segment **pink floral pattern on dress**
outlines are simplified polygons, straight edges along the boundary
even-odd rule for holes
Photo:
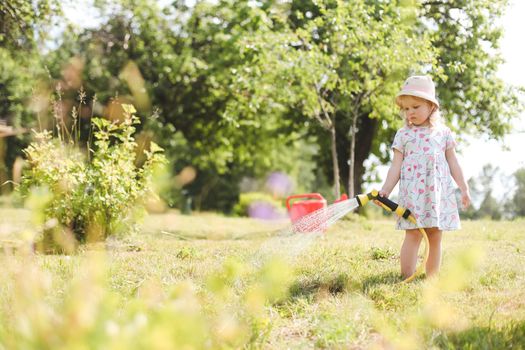
[[[399,204],[409,209],[417,219],[418,225],[416,225],[402,218],[397,221],[396,229],[413,229],[419,227],[437,227],[442,230],[455,230],[460,228],[460,224],[455,192],[455,187],[445,155],[445,151],[456,146],[456,142],[454,136],[449,128],[443,125],[439,125],[432,127],[410,127],[406,126],[397,131],[392,147],[403,153],[403,160],[401,170],[399,189]]]

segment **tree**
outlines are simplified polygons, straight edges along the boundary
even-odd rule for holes
[[[365,175],[364,162],[373,153],[383,162],[390,158],[389,145],[395,129],[401,124],[393,105],[393,97],[406,75],[425,72],[433,76],[438,83],[438,91],[448,119],[454,128],[500,137],[509,130],[511,117],[522,108],[518,100],[518,91],[504,85],[496,75],[497,68],[501,61],[497,51],[501,30],[492,23],[502,13],[507,1],[480,1],[467,0],[446,2],[433,1],[425,2],[419,8],[375,1],[293,1],[288,19],[290,32],[281,31],[277,34],[261,33],[262,37],[251,42],[257,57],[250,65],[259,64],[256,69],[247,70],[254,89],[247,89],[250,103],[257,95],[256,86],[274,83],[277,96],[271,100],[282,104],[285,97],[289,106],[301,108],[303,114],[321,120],[320,124],[331,133],[330,142],[326,141],[322,129],[311,128],[324,151],[320,152],[319,164],[333,174],[335,189],[338,182],[337,168],[349,192],[359,191]],[[266,100],[272,96],[265,91],[260,97]],[[274,59],[268,59],[269,55],[266,51],[274,51]],[[283,94],[283,87],[288,87],[287,92]],[[429,42],[434,51],[426,47]],[[332,161],[335,154],[338,162]]]
[[[359,118],[364,109],[371,118],[377,118],[381,115],[393,115],[393,106],[385,102],[393,99],[399,80],[409,69],[431,63],[431,52],[425,39],[417,41],[413,29],[415,22],[415,9],[409,6],[400,8],[388,3],[368,3],[364,1],[320,1],[316,3],[317,17],[306,21],[307,15],[299,11],[295,12],[295,19],[302,21],[302,25],[281,29],[279,33],[257,32],[246,40],[245,46],[250,48],[254,58],[246,63],[247,67],[237,72],[239,81],[244,83],[237,94],[250,97],[238,100],[248,104],[258,104],[265,100],[284,106],[284,114],[288,108],[300,108],[303,114],[315,120],[330,133],[330,152],[335,194],[339,194],[339,153],[342,153],[348,167],[345,186],[352,197],[355,193],[356,151],[360,125]],[[340,136],[349,141],[348,147],[341,152],[337,151],[337,137],[338,125],[343,125],[344,131]],[[395,60],[400,52],[404,52],[405,60]],[[370,146],[372,139],[369,134],[367,139],[360,139]],[[273,90],[260,87],[274,86]]]
[[[406,74],[425,73],[432,75],[437,84],[437,90],[447,122],[454,129],[474,133],[484,133],[495,138],[499,138],[509,131],[512,119],[524,108],[518,99],[521,90],[504,84],[496,75],[498,68],[502,61],[498,50],[502,29],[494,24],[509,3],[504,0],[492,1],[456,0],[454,1],[424,1],[416,14],[416,27],[417,33],[429,35],[435,54],[436,64],[426,69],[409,70]],[[359,191],[364,178],[365,171],[363,163],[372,154],[376,155],[381,162],[387,162],[390,156],[390,145],[395,128],[399,125],[391,108],[392,104],[389,94],[384,91],[370,98],[384,97],[383,101],[389,110],[375,110],[379,104],[364,104],[360,106],[355,141],[356,149],[354,165],[354,186]],[[352,140],[348,135],[348,125],[344,126],[339,123],[341,127],[338,133],[338,150],[350,148]],[[303,1],[295,1],[296,9],[303,9],[315,16],[319,13],[317,2]],[[346,153],[339,153],[339,163],[342,173],[343,181],[347,181],[346,175],[349,170]],[[323,168],[331,169],[331,161],[326,157],[319,162]],[[398,90],[404,77],[399,77],[396,83]],[[405,56],[400,53],[393,59],[399,59]],[[327,146],[326,152],[321,152],[321,156],[329,154]],[[378,3],[374,1],[366,1],[368,5]],[[303,19],[297,25],[301,25],[307,20]]]
[[[525,217],[525,167],[517,170],[514,174],[516,185],[516,189],[512,201],[513,209],[515,217]]]
[[[503,62],[499,48],[499,42],[503,34],[503,29],[496,24],[508,6],[509,0],[470,0],[436,1],[423,1],[422,8],[421,25],[423,30],[430,33],[433,45],[438,51],[437,61],[442,72],[437,87],[437,92],[447,116],[453,127],[459,130],[486,134],[498,139],[510,131],[512,120],[524,106],[518,100],[520,89],[506,85],[497,75],[499,67]]]
[[[44,46],[48,29],[53,23],[53,18],[61,13],[58,0],[37,0],[33,1],[17,0],[0,0],[0,122],[7,124],[19,130],[23,128],[28,129],[36,125],[30,106],[33,89],[38,86],[40,81],[45,79],[45,72],[39,49]],[[2,184],[12,178],[9,174],[16,157],[21,156],[21,150],[27,145],[28,135],[19,135],[4,139],[0,138],[0,193],[8,192],[9,186]]]
[[[494,182],[500,172],[499,168],[495,167],[490,164],[486,164],[482,169],[479,180],[484,196],[479,208],[477,212],[477,217],[481,218],[485,217],[489,217],[494,220],[498,220],[502,218],[501,206],[499,202],[492,196]]]
[[[500,220],[502,216],[501,206],[499,202],[494,198],[492,194],[492,190],[488,190],[485,195],[484,199],[481,203],[477,213],[477,217],[482,218],[489,217],[493,220]]]
[[[483,218],[488,217],[494,220],[500,220],[502,217],[502,201],[498,201],[493,195],[494,182],[500,173],[500,169],[489,164],[483,166],[476,184],[480,186],[473,186],[473,198],[482,198],[478,209],[474,211],[473,218]],[[469,184],[474,183],[473,179]]]
[[[47,34],[47,26],[51,21],[54,16],[61,13],[60,4],[58,0],[37,0],[33,1],[17,0],[0,0],[0,47],[10,49],[13,53],[16,50],[30,51],[43,42]]]
[[[171,160],[176,172],[190,165],[197,169],[197,178],[185,188],[198,208],[229,210],[237,200],[241,179],[246,176],[262,176],[270,170],[291,170],[298,165],[280,156],[288,150],[295,153],[304,141],[298,125],[275,114],[266,113],[265,120],[252,118],[247,114],[236,123],[229,122],[225,110],[232,97],[231,86],[235,71],[244,63],[245,57],[239,55],[238,44],[247,34],[275,20],[267,16],[265,10],[244,1],[199,2],[192,8],[186,8],[178,3],[165,9],[152,0],[121,0],[116,12],[107,16],[108,20],[100,28],[83,30],[77,34],[72,31],[63,39],[63,45],[49,56],[50,68],[53,77],[63,80],[64,65],[70,58],[79,63],[80,78],[75,80],[83,86],[89,98],[96,93],[100,112],[108,117],[114,110],[109,107],[123,102],[138,105],[141,116],[150,116],[152,107],[156,108],[156,118],[145,118],[144,128],[153,133]],[[70,87],[63,98],[72,101],[77,93],[75,85],[65,84]],[[147,91],[147,99],[140,95],[139,91]],[[136,104],[139,99],[150,101],[143,104]],[[138,88],[132,85],[138,81]],[[86,106],[88,116],[90,106]],[[274,107],[265,105],[268,110]]]
[[[499,51],[499,42],[503,29],[495,24],[502,15],[508,4],[507,0],[491,1],[455,0],[453,1],[423,1],[418,19],[420,31],[430,35],[432,45],[437,51],[436,58],[437,62],[436,69],[431,73],[437,82],[437,93],[441,102],[447,122],[453,129],[471,133],[483,133],[495,138],[500,138],[510,130],[512,120],[524,108],[518,99],[521,89],[505,85],[497,75],[498,68],[502,61]],[[379,146],[371,151],[380,157],[386,152],[378,152]],[[377,139],[384,139],[382,129],[378,129]]]

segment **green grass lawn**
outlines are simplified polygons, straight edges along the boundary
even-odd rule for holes
[[[320,237],[300,235],[278,236],[287,226],[286,222],[269,223],[243,218],[229,218],[213,214],[180,215],[175,213],[149,215],[145,221],[140,235],[82,247],[77,254],[69,256],[25,253],[20,238],[33,230],[27,210],[0,208],[0,236],[4,249],[0,263],[4,265],[0,290],[0,348],[39,349],[93,349],[248,348],[282,349],[289,348],[379,348],[447,348],[489,349],[500,348],[524,349],[525,342],[525,221],[501,222],[487,221],[463,222],[463,230],[444,233],[442,271],[436,279],[419,279],[409,284],[400,283],[398,257],[403,235],[401,231],[394,231],[394,220],[369,220],[352,215],[340,221]]]

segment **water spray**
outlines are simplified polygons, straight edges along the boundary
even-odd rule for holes
[[[417,220],[409,209],[403,207],[385,197],[380,196],[378,190],[373,190],[366,194],[361,194],[349,199],[344,195],[333,204],[329,206],[326,205],[326,200],[318,193],[312,193],[299,195],[295,195],[288,197],[286,203],[293,226],[294,233],[316,233],[325,232],[328,227],[353,210],[358,207],[366,205],[371,200],[378,204],[386,210],[392,212],[401,217],[417,225]],[[417,276],[422,273],[428,260],[429,250],[429,242],[427,234],[423,228],[418,228],[425,242],[425,249],[422,262],[413,274],[402,282],[410,282]]]

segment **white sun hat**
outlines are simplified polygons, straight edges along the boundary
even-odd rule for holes
[[[396,96],[396,104],[400,105],[399,104],[399,96],[413,96],[425,99],[433,103],[439,107],[439,103],[436,97],[435,92],[435,86],[432,80],[429,76],[410,76],[404,83],[402,89]]]

